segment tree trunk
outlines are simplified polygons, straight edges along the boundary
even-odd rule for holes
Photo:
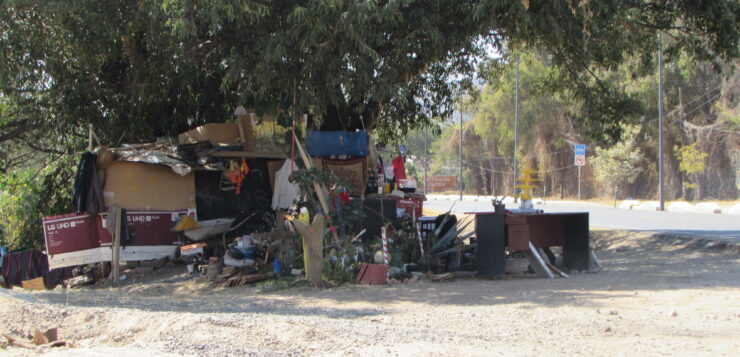
[[[303,222],[296,220],[292,221],[295,228],[301,236],[303,240],[304,260],[306,275],[308,282],[315,285],[321,282],[323,278],[323,238],[325,219],[323,215],[317,214],[314,218],[313,222],[310,226]]]

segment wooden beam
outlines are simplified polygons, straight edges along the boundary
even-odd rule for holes
[[[244,151],[222,151],[210,150],[208,154],[215,157],[225,157],[258,158],[286,159],[289,157],[287,155],[278,153],[260,153]]]
[[[528,250],[524,252],[532,267],[537,274],[542,277],[550,278],[551,279],[555,277],[553,273],[545,262],[544,258],[541,256],[530,241],[528,244]]]

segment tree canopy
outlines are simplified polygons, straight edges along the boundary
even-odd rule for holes
[[[88,0],[54,1],[10,0],[0,4],[0,50],[6,60],[0,65],[0,143],[18,139],[40,148],[65,152],[87,122],[96,125],[104,142],[115,142],[123,134],[130,141],[175,134],[200,123],[225,121],[239,103],[279,114],[310,113],[313,123],[326,129],[374,129],[383,136],[401,135],[435,117],[448,117],[460,90],[471,84],[477,65],[486,55],[525,45],[536,46],[550,52],[562,84],[584,98],[591,109],[588,122],[595,132],[613,134],[619,129],[621,93],[593,76],[594,67],[615,68],[625,57],[641,53],[648,64],[654,54],[656,30],[670,30],[675,48],[688,48],[702,58],[737,57],[739,3],[732,0],[632,1],[443,0],[433,1],[394,0],[378,1],[317,0],[117,1],[102,3]]]

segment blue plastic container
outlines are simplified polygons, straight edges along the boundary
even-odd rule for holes
[[[362,131],[355,132],[337,131],[309,131],[306,142],[306,149],[311,156],[326,156],[339,155],[368,156],[368,136],[366,132]]]

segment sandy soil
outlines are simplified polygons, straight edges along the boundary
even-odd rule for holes
[[[13,347],[0,348],[0,355],[27,356],[166,355],[238,356],[251,355],[270,356],[299,355],[416,356],[502,355],[529,356],[567,355],[586,356],[650,355],[733,356],[740,347],[740,253],[722,247],[698,246],[688,241],[655,238],[643,233],[594,231],[594,245],[605,270],[596,274],[573,274],[570,279],[513,278],[497,281],[472,279],[440,283],[427,282],[388,286],[346,286],[329,289],[295,288],[273,291],[252,287],[211,289],[206,282],[185,278],[183,266],[174,266],[120,288],[93,288],[30,293],[0,289],[0,332],[21,334],[36,329],[58,327],[62,338],[76,342],[77,348],[32,350]]]

